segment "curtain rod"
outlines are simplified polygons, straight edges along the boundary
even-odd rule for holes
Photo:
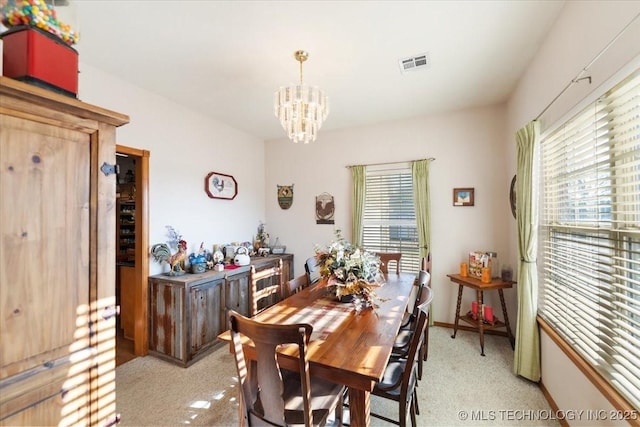
[[[640,16],[640,12],[604,47],[567,85],[562,90],[538,115],[534,120],[538,121],[543,114],[575,83],[588,79],[590,85],[592,80],[590,76],[583,77],[582,75],[609,49]]]
[[[412,161],[417,161],[424,160],[435,161],[435,157],[429,157],[431,158],[422,159],[407,161],[384,162],[378,163],[374,163],[362,165],[348,165],[344,167],[349,168],[357,166],[373,166],[384,165],[395,164],[408,163]]]

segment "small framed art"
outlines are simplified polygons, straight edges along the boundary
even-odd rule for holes
[[[453,206],[474,206],[474,188],[453,188]]]
[[[210,172],[205,178],[205,191],[210,198],[231,200],[236,197],[238,190],[237,182],[233,176],[215,172]]]

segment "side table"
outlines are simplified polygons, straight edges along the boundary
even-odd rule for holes
[[[485,357],[484,350],[484,331],[504,326],[513,349],[515,341],[511,331],[505,302],[503,293],[503,289],[512,287],[517,282],[509,281],[505,281],[499,278],[492,279],[491,283],[484,283],[479,279],[470,276],[464,277],[459,274],[447,274],[451,281],[459,285],[456,311],[455,318],[454,332],[451,338],[455,338],[458,328],[459,320],[463,320],[478,330],[480,338],[481,355]],[[497,290],[499,294],[504,322],[500,321],[496,319],[492,324],[485,323],[481,307],[483,303],[483,292],[490,290]],[[460,311],[463,291],[464,287],[468,287],[472,289],[476,290],[476,297],[478,305],[478,311],[477,320],[466,314],[460,315]]]

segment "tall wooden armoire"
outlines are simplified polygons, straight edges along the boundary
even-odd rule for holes
[[[0,77],[0,425],[104,425],[114,422],[115,416],[115,194],[115,175],[102,164],[115,165],[115,128],[128,122],[128,116],[83,103],[75,99],[4,77]]]

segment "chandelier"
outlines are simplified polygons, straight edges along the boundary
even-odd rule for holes
[[[274,94],[274,111],[276,116],[292,141],[308,143],[316,140],[318,131],[329,113],[328,98],[318,87],[310,87],[303,84],[302,63],[308,59],[308,52],[299,50],[294,53],[295,58],[300,64],[300,84],[280,88]]]

